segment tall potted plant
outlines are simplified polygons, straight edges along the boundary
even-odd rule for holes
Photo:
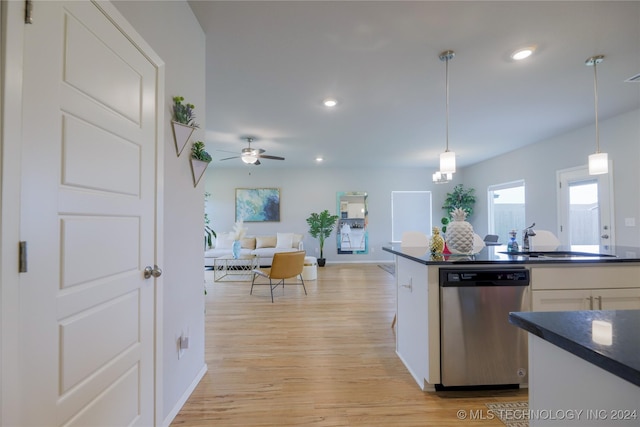
[[[323,254],[323,248],[325,239],[329,237],[334,229],[335,226],[338,219],[338,215],[331,215],[328,210],[325,210],[320,213],[312,213],[306,220],[309,226],[309,234],[313,237],[319,240],[320,252],[320,256],[317,261],[319,266],[322,267],[325,265],[326,261]]]

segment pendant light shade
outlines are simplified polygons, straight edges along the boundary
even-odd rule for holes
[[[440,154],[440,167],[439,172],[450,176],[456,172],[456,166],[455,153],[449,150],[449,61],[455,57],[455,52],[451,50],[443,51],[439,56],[439,59],[445,62],[446,66],[446,147],[445,152]]]
[[[604,59],[604,55],[598,55],[589,58],[585,61],[585,65],[589,66],[593,66],[594,72],[594,98],[595,120],[596,146],[596,153],[589,156],[588,161],[589,175],[595,175],[604,174],[608,173],[608,157],[607,153],[600,153],[598,117],[598,90],[597,69],[597,65],[601,63]]]
[[[608,153],[601,153],[599,152],[588,156],[588,167],[590,175],[597,175],[604,174],[608,173]]]
[[[440,172],[443,173],[452,174],[456,172],[456,168],[455,153],[451,151],[446,151],[440,154]]]

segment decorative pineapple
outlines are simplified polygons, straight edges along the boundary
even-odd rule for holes
[[[454,220],[448,224],[446,236],[447,236],[447,247],[453,252],[469,254],[473,252],[474,231],[472,225],[466,221],[467,214],[462,208],[457,208],[452,211],[451,215]]]
[[[433,254],[442,254],[444,247],[444,238],[440,235],[440,231],[438,227],[433,227],[432,232],[433,234],[430,241],[430,252]]]

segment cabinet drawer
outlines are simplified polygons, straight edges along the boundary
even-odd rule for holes
[[[555,267],[531,266],[531,290],[580,289],[621,288],[640,288],[640,265],[626,265],[617,264],[613,265],[568,265],[560,267]]]
[[[563,311],[586,310],[615,310],[640,309],[640,288],[620,288],[616,289],[589,289],[567,290],[545,290],[532,292],[532,311]]]

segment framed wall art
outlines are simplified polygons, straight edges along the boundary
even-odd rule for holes
[[[253,222],[280,222],[280,188],[237,188],[235,196],[235,215],[236,221]]]

